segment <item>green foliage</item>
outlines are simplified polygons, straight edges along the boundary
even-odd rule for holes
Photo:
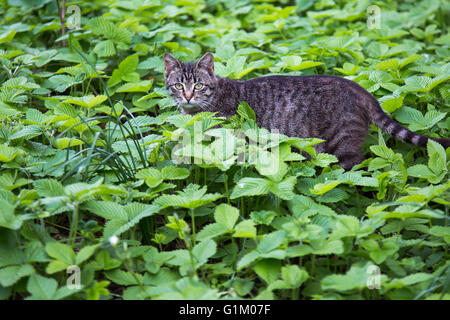
[[[449,163],[450,152],[431,139],[423,149],[396,141],[372,127],[364,149],[368,159],[347,172],[335,164],[339,161],[334,155],[317,153],[315,147],[324,141],[315,138],[303,139],[269,132],[257,126],[258,116],[244,100],[231,120],[206,112],[192,116],[180,114],[164,87],[163,53],[168,51],[184,61],[193,61],[209,50],[214,53],[216,74],[242,80],[270,74],[302,75],[335,74],[357,82],[375,96],[388,114],[411,130],[434,138],[449,137],[450,67],[447,4],[442,1],[377,1],[382,13],[381,29],[368,29],[368,1],[174,1],[83,1],[80,28],[68,28],[62,37],[59,16],[53,0],[1,2],[0,9],[0,133],[0,299],[8,299],[322,299],[449,299]],[[80,284],[73,288],[67,284],[75,279]]]

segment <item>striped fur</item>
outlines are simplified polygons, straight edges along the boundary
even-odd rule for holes
[[[428,140],[431,139],[441,144],[445,148],[450,147],[450,140],[443,138],[430,138],[413,132],[404,127],[400,124],[394,120],[388,117],[383,111],[379,105],[377,101],[374,101],[374,109],[376,110],[373,117],[371,119],[372,123],[380,128],[386,132],[390,135],[404,142],[423,147],[427,145]]]
[[[305,138],[312,137],[320,138],[327,141],[316,146],[316,151],[330,153],[337,156],[343,168],[349,169],[363,160],[361,149],[368,132],[369,123],[373,124],[400,140],[420,146],[425,146],[429,138],[412,132],[387,116],[373,96],[355,82],[340,77],[323,75],[305,76],[268,76],[242,81],[214,76],[214,59],[211,53],[207,53],[196,63],[182,63],[169,54],[164,55],[166,88],[183,113],[196,113],[200,111],[218,112],[219,116],[229,117],[236,113],[237,106],[242,101],[246,101],[255,111],[257,124],[269,130],[276,130],[285,135]],[[432,139],[446,147],[450,147],[450,139]],[[196,83],[202,83],[202,88],[198,90],[192,89]]]

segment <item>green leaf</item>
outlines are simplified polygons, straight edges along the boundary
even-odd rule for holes
[[[63,138],[58,138],[54,143],[55,146],[59,149],[65,149],[69,147],[69,146],[71,147],[78,146],[84,144],[84,141],[81,140],[76,138],[69,138],[65,137]]]
[[[428,282],[429,281],[435,277],[433,274],[421,273],[415,273],[399,279],[394,279],[385,285],[387,289],[398,288],[409,287],[418,283],[424,282]]]
[[[91,246],[86,246],[81,249],[77,254],[75,261],[75,264],[79,266],[80,264],[90,258],[95,252],[95,250],[100,246],[98,245],[89,245]]]
[[[233,235],[233,237],[237,237],[252,238],[256,237],[256,229],[254,226],[254,222],[251,220],[244,220],[239,223],[234,227],[235,231]]]
[[[169,180],[181,180],[186,179],[189,175],[189,170],[186,169],[173,166],[167,166],[169,167],[164,167],[161,171],[163,178]]]
[[[308,273],[302,268],[296,265],[289,265],[287,266],[286,266],[281,269],[282,279],[284,283],[288,285],[288,288],[297,288],[301,286],[309,277]]]
[[[0,35],[0,44],[2,43],[6,43],[11,41],[14,37],[16,33],[16,31],[12,29],[9,29],[9,30],[1,34]]]
[[[281,230],[280,231],[276,231],[269,234],[265,236],[263,240],[258,244],[257,249],[260,253],[267,253],[277,248],[282,244],[286,237],[285,232]]]
[[[243,101],[239,103],[238,107],[237,112],[243,119],[248,120],[256,120],[255,112],[252,109],[248,104],[247,102]]]
[[[446,162],[447,162],[446,153],[446,152],[442,145],[430,139],[429,138],[427,145],[427,149],[429,158],[428,163],[428,167],[437,175],[439,175],[443,170],[447,171]]]
[[[159,185],[163,181],[163,177],[162,173],[158,170],[154,168],[146,168],[137,172],[136,177],[136,178],[141,179],[145,179],[146,184],[150,187],[154,188]]]
[[[31,294],[31,296],[26,298],[28,300],[50,300],[54,299],[56,293],[57,285],[57,281],[51,278],[43,277],[37,274],[32,274],[29,278],[27,285],[27,289]]]
[[[90,95],[86,95],[88,96],[78,97],[71,97],[68,99],[64,100],[64,102],[78,105],[83,107],[89,109],[107,100],[107,96],[103,95],[96,95],[98,96]]]
[[[35,271],[32,265],[28,264],[23,264],[25,265],[17,266],[8,266],[2,269],[0,269],[0,283],[3,287],[7,287],[11,286],[16,283],[16,282],[22,278],[30,275],[34,273]]]
[[[284,200],[291,200],[294,196],[294,188],[297,182],[297,178],[291,176],[286,178],[283,181],[277,182],[272,181],[269,185],[269,190],[273,193],[280,198]]]
[[[71,248],[67,245],[57,242],[50,242],[46,244],[45,249],[48,255],[53,258],[57,260],[61,261],[68,265],[75,265],[75,254]]]
[[[153,82],[153,80],[143,80],[143,81],[132,83],[128,83],[124,84],[117,89],[116,92],[148,92],[152,86]]]
[[[223,225],[225,227],[229,230],[233,229],[233,228],[239,217],[239,211],[238,209],[227,204],[220,204],[215,210],[214,215],[215,221],[219,224]]]
[[[60,182],[56,180],[52,179],[42,179],[40,180],[35,180],[33,183],[34,188],[40,197],[56,197],[65,195],[64,188]]]
[[[280,260],[272,259],[263,259],[254,265],[254,270],[256,274],[266,282],[266,284],[269,284],[273,282],[277,279],[281,269],[281,264]]]
[[[115,43],[111,40],[105,40],[96,44],[93,50],[99,57],[108,57],[112,56],[116,54],[116,50],[114,44]]]
[[[216,237],[226,233],[229,232],[229,228],[222,224],[218,223],[212,223],[203,227],[203,228],[197,235],[197,239],[198,241],[202,241],[207,239]]]
[[[342,241],[340,240],[328,240],[330,241],[325,241],[320,244],[322,245],[318,247],[314,247],[312,253],[316,255],[323,255],[338,254],[342,254],[344,251],[344,245]]]
[[[105,276],[110,280],[117,284],[122,286],[137,285],[143,282],[143,277],[142,275],[138,273],[134,273],[134,276],[132,273],[121,270],[115,270],[111,271],[105,272]]]
[[[311,159],[311,162],[317,166],[323,167],[327,167],[328,166],[332,163],[338,162],[339,161],[337,157],[333,155],[325,153],[319,153],[317,156]]]
[[[108,201],[89,201],[85,206],[86,209],[105,219],[117,219],[123,221],[127,221],[128,216],[124,208],[120,205],[114,202]]]
[[[178,195],[163,195],[158,198],[154,202],[154,204],[161,207],[181,207],[190,209],[199,207],[216,200],[222,197],[221,195],[216,193],[212,194],[206,194],[206,186],[201,187],[198,185],[190,184],[182,191],[177,191]]]
[[[21,226],[23,221],[23,216],[14,214],[15,209],[15,205],[10,204],[10,203],[3,199],[0,199],[0,227],[3,227],[14,230],[18,230]]]
[[[18,152],[19,151],[15,148],[7,146],[3,144],[1,144],[0,147],[0,161],[3,162],[11,162],[17,156]]]
[[[197,267],[199,267],[207,262],[209,258],[215,254],[217,250],[217,246],[215,242],[213,240],[209,239],[201,242],[194,246],[192,252],[194,256],[197,261]]]
[[[333,189],[341,183],[340,181],[328,181],[324,183],[315,184],[313,189],[310,189],[310,192],[316,195],[321,195]]]
[[[344,292],[355,289],[359,290],[367,288],[367,280],[371,275],[369,268],[375,266],[370,262],[357,262],[352,265],[350,269],[345,275],[335,274],[325,276],[320,282],[322,290],[335,290],[339,292]],[[387,277],[385,275],[381,275],[380,282],[383,283]]]
[[[234,199],[245,196],[250,196],[263,195],[268,193],[269,189],[270,181],[266,179],[260,178],[243,178],[239,180],[234,188],[230,197],[232,199]]]

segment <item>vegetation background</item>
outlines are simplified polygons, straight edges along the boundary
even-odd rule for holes
[[[431,141],[425,149],[401,143],[372,128],[365,147],[366,160],[347,173],[337,166],[333,155],[315,154],[313,146],[321,141],[270,135],[266,143],[253,144],[258,131],[251,108],[241,103],[238,114],[230,120],[215,118],[213,114],[181,115],[164,90],[162,56],[166,50],[185,61],[193,61],[209,50],[215,54],[217,74],[236,79],[247,79],[268,74],[335,74],[357,82],[375,96],[389,115],[415,132],[434,137],[449,137],[450,64],[449,1],[439,0],[414,1],[320,0],[259,1],[241,0],[151,0],[103,1],[1,0],[0,13],[0,299],[449,299],[450,273],[449,251],[449,151]],[[193,132],[195,124],[200,124],[203,149],[177,148],[185,133]],[[264,162],[278,146],[281,158],[277,174],[266,172]],[[192,153],[193,164],[175,162],[181,151]],[[245,138],[228,132],[227,128],[245,128]],[[235,149],[248,158],[240,162]],[[298,150],[311,154],[311,159],[304,158]]]

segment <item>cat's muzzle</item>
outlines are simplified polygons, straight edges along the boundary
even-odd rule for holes
[[[185,103],[187,104],[182,104],[180,105],[181,113],[184,114],[194,114],[200,111],[201,111],[201,109],[198,105],[189,103]]]

